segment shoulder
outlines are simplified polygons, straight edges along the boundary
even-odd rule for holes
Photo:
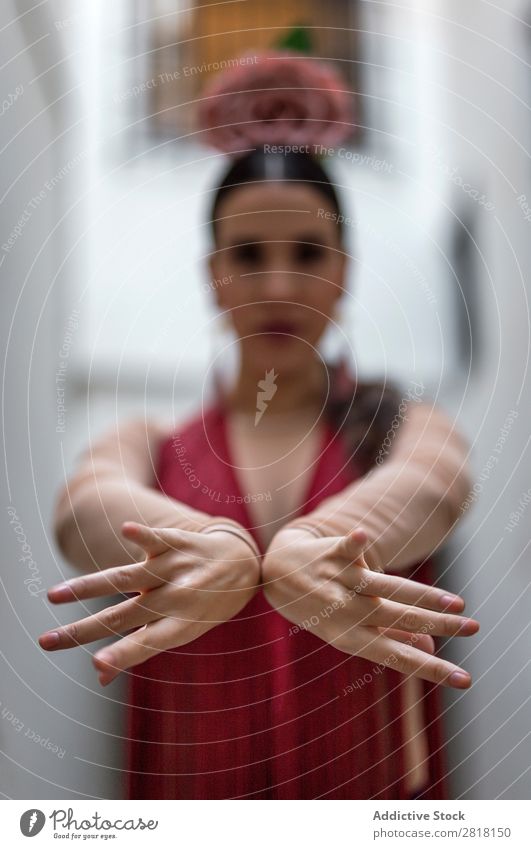
[[[141,449],[145,447],[152,447],[164,440],[169,431],[169,426],[156,418],[148,418],[137,417],[128,419],[113,425],[109,425],[95,438],[91,440],[91,445],[85,453],[103,452],[107,449],[118,452],[130,449]]]
[[[181,420],[177,422],[165,421],[160,418],[138,416],[125,420],[114,426],[107,428],[98,441],[118,441],[125,445],[139,445],[164,443],[179,435],[190,435],[197,434],[201,430],[206,419],[212,417],[209,409],[207,412],[195,411],[183,416]]]
[[[457,419],[441,406],[430,401],[409,402],[397,429],[396,440],[392,440],[393,444],[390,453],[391,457],[398,460],[425,462],[431,468],[443,466],[464,478],[470,479],[469,458],[471,448]]]
[[[167,436],[171,429],[170,425],[161,421],[160,419],[152,418],[137,417],[125,421],[119,424],[116,428],[114,432],[123,439],[139,440],[151,442],[159,441],[163,439]]]
[[[181,421],[166,429],[161,441],[161,452],[170,450],[174,451],[181,446],[194,450],[204,444],[208,444],[209,434],[213,433],[220,420],[220,412],[214,405],[204,409],[194,411],[183,417]]]
[[[403,428],[404,432],[422,434],[435,438],[451,438],[460,439],[465,445],[465,440],[461,432],[458,420],[440,405],[429,400],[415,401],[408,400],[401,411],[404,424]]]

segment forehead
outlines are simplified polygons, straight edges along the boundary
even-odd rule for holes
[[[222,243],[236,235],[259,234],[264,239],[273,237],[287,239],[302,231],[337,239],[337,226],[332,218],[324,216],[322,211],[336,212],[324,194],[314,187],[301,183],[278,182],[280,183],[253,183],[237,187],[222,200],[217,209],[217,223],[218,241]]]

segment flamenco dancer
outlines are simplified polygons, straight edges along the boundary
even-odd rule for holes
[[[226,172],[211,194],[211,278],[231,281],[211,289],[218,310],[231,329],[239,358],[230,380],[218,368],[208,402],[169,432],[157,421],[128,421],[90,445],[57,501],[55,536],[66,559],[84,574],[48,591],[52,603],[124,594],[117,604],[39,637],[44,650],[64,650],[115,635],[119,639],[94,653],[93,662],[104,687],[122,672],[127,680],[127,761],[123,794],[130,799],[448,799],[440,687],[469,688],[469,673],[437,656],[435,639],[476,634],[479,624],[463,615],[464,600],[437,587],[432,555],[454,529],[470,487],[466,445],[444,412],[424,397],[404,400],[394,385],[359,380],[347,357],[333,361],[323,356],[323,335],[337,320],[348,272],[339,195],[314,150],[339,144],[351,130],[349,103],[342,80],[323,62],[279,51],[262,54],[258,62],[222,72],[206,89],[198,112],[204,139],[226,155]]]

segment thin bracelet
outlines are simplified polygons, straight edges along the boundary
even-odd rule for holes
[[[258,561],[261,559],[261,554],[253,538],[244,529],[232,524],[223,522],[217,522],[207,526],[203,531],[203,533],[208,533],[213,531],[222,530],[233,534],[248,544]]]
[[[323,538],[323,534],[318,533],[314,526],[308,525],[304,523],[300,522],[301,523],[289,524],[280,530],[288,530],[292,528],[295,529],[302,529],[307,531],[311,533],[315,537],[320,539]]]

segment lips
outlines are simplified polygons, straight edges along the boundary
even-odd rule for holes
[[[266,334],[290,336],[298,336],[299,326],[295,323],[286,321],[276,320],[262,323],[258,329],[258,333]]]

